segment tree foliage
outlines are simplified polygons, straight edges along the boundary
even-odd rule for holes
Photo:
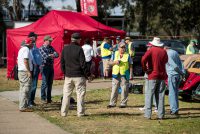
[[[107,18],[111,14],[110,9],[113,9],[114,7],[121,6],[123,10],[125,19],[126,19],[126,23],[127,31],[130,30],[139,31],[143,35],[154,35],[163,34],[171,36],[179,36],[182,32],[196,34],[200,37],[200,1],[198,0],[97,0],[98,12],[98,20],[102,22],[102,18]],[[16,19],[19,20],[21,19],[21,10],[25,6],[21,5],[23,0],[0,0],[0,5],[6,7],[10,12],[10,14],[16,14]],[[44,9],[45,7],[41,0],[29,0],[30,2],[34,2],[37,7]],[[77,4],[77,11],[79,12],[81,11],[80,4],[80,0],[75,0]],[[9,4],[10,1],[13,1],[13,13]],[[50,0],[42,0],[45,1],[52,1]],[[70,9],[70,7],[66,7]],[[66,0],[61,0],[64,1]]]

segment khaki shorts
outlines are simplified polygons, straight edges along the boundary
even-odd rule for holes
[[[102,59],[103,63],[103,70],[109,70],[110,69],[110,65],[108,64],[110,60],[111,59]]]

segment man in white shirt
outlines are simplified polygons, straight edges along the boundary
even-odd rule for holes
[[[33,46],[32,40],[28,38],[24,42],[26,43],[20,49],[18,53],[18,74],[20,86],[19,101],[19,110],[22,112],[31,112],[32,110],[28,108],[28,95],[31,88],[32,75],[31,72],[33,68],[31,54],[30,55],[30,50]]]
[[[90,70],[92,62],[92,57],[94,56],[94,52],[92,46],[91,48],[91,43],[89,39],[87,39],[89,38],[85,39],[84,44],[82,47],[82,48],[84,52],[86,63],[87,68]]]

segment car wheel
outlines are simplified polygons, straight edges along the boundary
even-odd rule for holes
[[[141,65],[137,65],[133,67],[133,72],[134,76],[142,76],[143,74],[142,66]]]

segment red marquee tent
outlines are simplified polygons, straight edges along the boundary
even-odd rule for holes
[[[43,39],[45,35],[50,35],[52,36],[54,40],[53,39],[52,45],[56,51],[60,54],[65,44],[70,42],[70,37],[72,33],[76,32],[80,32],[83,38],[89,37],[90,38],[101,38],[107,36],[125,36],[125,32],[124,31],[115,29],[102,24],[88,16],[80,13],[67,11],[57,11],[53,10],[43,17],[30,25],[20,28],[12,29],[8,29],[7,32],[7,77],[10,77],[10,75],[13,69],[16,64],[18,52],[19,51],[21,42],[26,38],[29,33],[30,32],[34,32],[39,35],[36,43],[38,48],[39,47],[43,44]],[[54,75],[54,79],[62,79],[63,77],[63,73],[61,72],[60,65],[60,58],[56,58],[54,62],[54,69],[55,73]]]

